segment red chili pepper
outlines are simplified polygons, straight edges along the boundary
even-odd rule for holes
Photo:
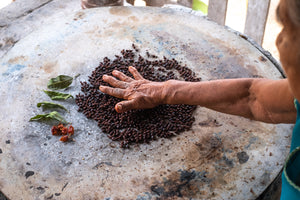
[[[61,130],[61,132],[64,127],[63,124],[59,123],[57,126],[57,128]]]
[[[64,137],[63,135],[60,139],[60,141],[65,142],[67,142],[69,138],[66,134]]]
[[[51,129],[52,135],[58,135],[59,131],[58,127],[57,126],[53,126]]]
[[[67,135],[68,131],[67,127],[63,127],[61,131],[62,135]]]
[[[74,128],[71,124],[68,129],[68,133],[71,135],[75,134],[74,133]]]

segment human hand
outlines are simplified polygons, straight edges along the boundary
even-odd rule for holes
[[[89,4],[88,0],[81,0],[81,8],[84,9],[92,7],[93,6]],[[94,5],[94,7],[95,7],[95,6]]]
[[[118,98],[125,99],[125,101],[118,102],[115,106],[115,110],[119,113],[125,112],[132,109],[141,109],[152,108],[162,103],[163,97],[162,99],[162,94],[164,82],[154,82],[144,79],[140,73],[134,67],[130,66],[128,70],[133,75],[134,79],[125,75],[125,74],[119,71],[115,70],[112,72],[113,76],[105,75],[102,77],[105,82],[109,83],[113,87],[105,86],[100,86],[99,88],[102,92]]]

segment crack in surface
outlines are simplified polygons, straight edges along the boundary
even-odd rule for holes
[[[5,24],[5,23],[0,25],[0,28],[4,28],[8,26],[14,22],[14,21],[26,16],[31,13],[38,9],[42,8],[42,7],[55,0],[49,0],[41,4],[36,7],[32,8],[17,16],[13,17],[9,18],[11,17],[8,17],[9,20],[6,21],[9,23]]]
[[[20,20],[24,17],[25,17],[35,11],[42,8],[43,7],[50,3],[54,1],[55,0],[47,0],[47,1],[35,7],[28,10],[18,16],[14,17],[13,16],[10,20],[9,19],[7,24],[1,24],[0,26],[0,30],[8,30],[8,27],[13,24],[18,20]],[[4,44],[0,45],[0,58],[2,58],[7,55],[7,54],[15,45],[17,43],[20,41],[20,38],[10,38],[13,40],[10,42],[4,41]]]
[[[16,17],[17,20],[19,18],[25,16],[31,13],[36,10],[41,8],[49,3],[53,1],[54,0],[49,0],[44,3],[38,6],[27,11],[21,15]]]

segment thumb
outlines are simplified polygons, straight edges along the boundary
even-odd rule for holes
[[[124,101],[122,101],[118,103],[115,105],[115,109],[118,113],[122,113],[130,110],[135,109],[135,104],[136,104],[134,99],[130,100]]]

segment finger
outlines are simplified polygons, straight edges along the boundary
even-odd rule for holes
[[[114,88],[106,86],[100,86],[99,88],[101,92],[105,93],[112,96],[119,98],[122,98],[123,99],[125,95],[125,90],[118,88]]]
[[[133,78],[132,80],[132,78],[117,70],[114,70],[112,73],[114,76],[121,80],[126,82],[130,82],[134,80]]]
[[[82,9],[86,9],[86,7],[83,1],[81,1],[81,7]]]
[[[103,80],[104,81],[108,83],[112,86],[117,88],[121,88],[124,89],[128,87],[128,84],[126,82],[118,80],[115,78],[111,76],[105,75],[104,74],[102,78]]]
[[[124,101],[120,102],[115,105],[115,109],[118,113],[122,113],[133,109],[136,109],[136,103],[134,99],[130,99],[132,100]]]
[[[137,69],[131,66],[129,66],[129,70],[132,75],[133,75],[136,80],[139,80],[144,79],[141,74],[137,71]]]

